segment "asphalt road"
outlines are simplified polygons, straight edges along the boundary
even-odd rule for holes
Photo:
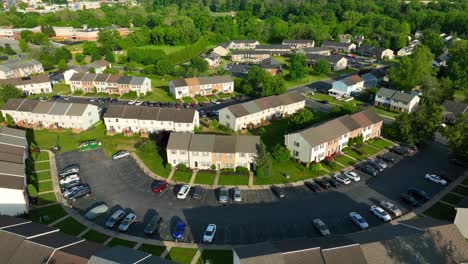
[[[164,220],[158,232],[154,235],[154,239],[171,240],[171,229],[178,218],[184,220],[189,226],[183,241],[188,242],[192,241],[200,242],[203,231],[207,224],[214,223],[218,228],[214,243],[219,244],[246,244],[264,241],[304,237],[315,237],[320,236],[311,223],[313,218],[321,218],[329,227],[332,233],[339,234],[354,232],[359,230],[349,219],[348,212],[355,211],[360,213],[372,227],[383,223],[369,212],[369,206],[381,200],[391,200],[405,211],[409,210],[399,202],[399,195],[411,187],[419,187],[432,196],[444,188],[424,179],[424,174],[429,171],[439,169],[459,176],[463,170],[448,163],[447,158],[448,152],[445,146],[436,142],[411,157],[403,159],[392,167],[373,178],[360,172],[362,180],[336,190],[313,193],[303,186],[285,188],[286,198],[280,200],[269,189],[243,191],[242,203],[236,204],[220,205],[217,201],[217,190],[204,190],[201,200],[177,200],[175,196],[179,186],[171,186],[161,194],[152,193],[150,186],[155,182],[140,170],[132,159],[126,159],[115,161],[106,158],[102,151],[76,152],[63,153],[56,156],[59,169],[71,163],[79,163],[81,167],[81,178],[92,187],[93,193],[90,197],[79,200],[73,206],[83,213],[95,203],[104,202],[111,208],[111,212],[98,218],[96,222],[102,225],[111,213],[119,208],[135,212],[140,219],[128,232],[133,235],[144,236],[142,231],[147,221],[157,212]]]

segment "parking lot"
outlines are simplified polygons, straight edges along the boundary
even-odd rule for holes
[[[402,159],[397,154],[389,153],[400,160],[392,167],[385,170],[375,178],[356,170],[361,177],[361,182],[353,183],[339,189],[314,193],[304,186],[285,188],[286,199],[279,199],[268,189],[243,191],[242,203],[229,202],[226,206],[217,203],[217,190],[204,190],[200,201],[190,197],[185,200],[177,200],[175,194],[180,186],[170,186],[161,194],[152,193],[151,188],[154,181],[140,170],[134,161],[129,158],[116,161],[106,158],[102,151],[78,152],[63,153],[56,156],[59,169],[69,164],[76,163],[81,165],[80,177],[90,185],[93,192],[91,197],[81,199],[72,205],[83,213],[93,204],[104,202],[111,208],[109,213],[98,218],[96,222],[102,225],[110,214],[119,208],[136,213],[140,220],[128,232],[133,235],[144,236],[143,229],[148,220],[156,213],[162,216],[164,221],[154,239],[173,240],[171,236],[171,228],[179,217],[189,225],[183,241],[188,242],[192,241],[200,242],[203,231],[207,224],[213,223],[218,225],[214,244],[246,244],[270,240],[304,237],[315,237],[320,236],[312,224],[313,219],[320,218],[326,223],[333,234],[342,234],[360,230],[350,221],[348,214],[353,211],[360,213],[372,227],[383,223],[369,212],[369,206],[383,200],[392,201],[406,213],[409,208],[399,203],[399,195],[411,187],[417,187],[423,189],[431,196],[442,190],[443,186],[424,180],[424,174],[432,170],[443,170],[455,175],[461,174],[463,169],[449,164],[447,160],[448,150],[442,145],[435,143],[412,156]]]

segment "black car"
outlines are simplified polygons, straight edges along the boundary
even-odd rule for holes
[[[313,181],[318,184],[320,186],[325,189],[331,189],[332,187],[332,185],[327,181],[319,179],[317,179]]]
[[[407,193],[415,198],[424,202],[428,201],[430,198],[428,194],[424,191],[420,189],[412,187],[408,189]]]
[[[207,106],[206,105],[206,103],[202,102],[200,102],[197,104],[201,107]]]
[[[61,96],[59,95],[55,95],[50,98],[53,100],[57,100],[61,98]]]
[[[202,197],[202,193],[203,191],[201,187],[199,186],[195,186],[191,189],[193,190],[192,193],[192,198],[196,200],[200,200]]]
[[[339,188],[341,185],[341,183],[336,180],[332,178],[326,178],[325,180],[329,182],[331,185],[332,186],[335,188]]]
[[[168,105],[168,107],[173,108],[177,107],[176,106],[176,104],[172,102],[171,101]]]
[[[280,198],[285,198],[285,193],[283,189],[277,186],[271,186],[271,190],[274,194]]]
[[[390,151],[401,156],[404,156],[405,157],[409,155],[409,154],[408,150],[402,147],[396,146],[392,148],[391,147]]]
[[[183,107],[187,109],[190,108],[190,104],[188,103],[183,103]]]
[[[78,199],[83,197],[88,196],[91,194],[91,190],[88,185],[88,187],[84,188],[82,188],[78,190],[69,196],[68,199],[72,201],[76,201]]]
[[[384,170],[383,166],[382,166],[374,161],[372,160],[368,160],[367,162],[367,166],[368,165],[372,167],[380,172]]]
[[[310,181],[305,181],[305,185],[311,190],[315,192],[320,192],[321,190],[320,186],[317,184]]]
[[[377,176],[378,172],[378,170],[377,170],[371,166],[366,164],[361,165],[356,168],[367,174],[373,176]]]
[[[207,116],[207,115],[206,111],[202,110],[201,111],[200,109],[199,114],[201,118],[206,118]]]
[[[162,222],[162,217],[156,214],[150,219],[144,229],[144,233],[148,235],[153,235],[156,230],[158,230],[158,229]]]
[[[419,205],[418,201],[411,196],[407,194],[402,194],[401,193],[400,198],[403,202],[412,206],[415,207]]]
[[[396,161],[395,160],[393,157],[386,155],[381,155],[379,156],[378,157],[378,158],[388,163],[392,164]]]
[[[110,103],[115,103],[119,101],[117,98],[114,98],[110,100]]]
[[[405,148],[405,149],[411,153],[415,153],[418,149],[415,145],[407,144],[401,144],[401,147]]]
[[[82,185],[82,184],[81,180],[75,180],[77,181],[73,181],[66,184],[60,185],[61,191],[64,192],[67,190],[72,188],[76,186]]]
[[[328,101],[326,100],[319,100],[318,102],[322,104],[328,104]]]

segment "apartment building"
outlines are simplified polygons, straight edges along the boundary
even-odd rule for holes
[[[219,122],[224,125],[236,131],[244,129],[252,128],[263,125],[274,119],[284,117],[295,113],[305,107],[305,98],[301,95],[297,93],[285,93],[287,94],[277,95],[261,98],[243,103],[229,106],[220,110],[219,111]]]
[[[218,67],[221,61],[221,55],[215,52],[211,52],[208,56],[204,58],[205,62],[206,60],[208,64],[211,69]]]
[[[0,211],[1,215],[8,215],[12,216],[20,214],[28,213],[29,209],[29,199],[26,187],[27,185],[27,181],[25,173],[25,161],[28,156],[28,144],[26,138],[26,131],[4,127],[0,127]]]
[[[395,56],[393,50],[385,48],[371,46],[363,45],[358,49],[359,53],[363,56],[372,57],[378,59],[393,59]]]
[[[327,48],[335,52],[346,52],[348,53],[356,50],[356,45],[353,43],[349,43],[330,41],[324,41],[321,46],[322,47]]]
[[[306,54],[307,62],[308,66],[313,66],[314,64],[320,60],[324,60],[328,62],[332,71],[338,71],[346,69],[348,61],[346,57],[341,55],[335,55],[325,56],[317,54]]]
[[[40,102],[35,100],[19,99],[10,99],[3,107],[1,111],[4,116],[10,115],[17,126],[33,128],[44,128],[48,129],[67,128],[78,130],[86,130],[99,121],[99,111],[97,106],[89,104],[52,102]]]
[[[231,40],[229,43],[229,49],[254,49],[257,45],[261,44],[256,40]]]
[[[110,63],[105,60],[98,60],[85,65],[70,69],[64,72],[64,79],[66,84],[70,84],[70,78],[76,73],[86,73],[90,72],[91,69],[93,69],[93,73],[100,74],[104,72],[107,68],[111,68],[112,67],[111,63]]]
[[[227,56],[229,53],[230,49],[229,47],[230,43],[229,43],[225,42],[227,43],[222,43],[214,48],[213,51],[215,53],[221,56]]]
[[[263,51],[268,52],[272,55],[277,55],[275,56],[283,55],[287,55],[291,53],[291,46],[287,45],[279,45],[271,44],[268,44],[264,45],[257,45],[255,48],[256,51]]]
[[[141,94],[145,94],[149,91],[151,91],[151,80],[146,77],[126,76],[110,74],[77,73],[75,73],[71,76],[70,81],[71,92],[79,91],[83,91],[85,93],[93,93],[96,87],[97,92],[102,92],[110,94],[118,94],[122,95],[129,92],[135,92],[139,95]]]
[[[308,54],[315,54],[320,55],[327,56],[331,55],[331,51],[330,48],[324,47],[314,47],[310,48],[303,48],[296,51],[297,53]]]
[[[138,133],[145,134],[163,131],[192,132],[194,131],[195,127],[199,126],[199,115],[198,111],[191,109],[162,108],[158,107],[135,106],[127,105],[110,105],[104,116],[104,122],[108,133],[120,133],[129,134]]]
[[[8,61],[0,65],[0,79],[5,79],[25,77],[35,74],[43,73],[44,71],[43,67],[41,63],[33,59],[29,60],[15,61]]]
[[[167,161],[173,166],[180,164],[184,164],[191,168],[198,169],[210,169],[211,165],[215,165],[217,170],[225,168],[230,168],[234,169],[239,166],[245,167],[252,171],[255,170],[255,160],[260,142],[260,136],[226,135],[202,134],[180,133],[172,132],[169,139],[166,149],[167,155]]]
[[[288,40],[286,39],[282,41],[282,45],[286,45],[291,47],[291,49],[299,49],[308,48],[312,48],[316,45],[315,44],[314,40]]]
[[[327,157],[339,152],[346,147],[350,138],[354,138],[362,134],[364,141],[380,136],[381,128],[383,123],[383,119],[370,109],[350,115],[344,116],[319,124],[313,126],[306,129],[285,135],[285,145],[290,150],[293,157],[298,159],[303,162],[307,163],[312,162],[319,162]]]
[[[230,75],[223,75],[221,76],[197,77],[192,78],[178,79],[174,80],[169,83],[169,89],[172,94],[174,94],[176,99],[179,99],[187,96],[190,97],[194,97],[197,95],[203,95],[201,96],[211,95],[217,93],[230,93],[234,92],[234,81]]]
[[[410,113],[415,111],[419,104],[420,98],[418,95],[412,94],[407,93],[385,88],[380,88],[375,97],[374,105],[382,107],[388,108],[393,111],[406,112]]]
[[[232,62],[251,63],[259,63],[266,59],[267,59],[271,58],[271,54],[269,51],[257,50],[234,50],[231,54],[231,60]]]
[[[40,74],[38,75],[34,75],[26,77],[22,77],[6,79],[0,79],[0,85],[12,85],[21,90],[22,90],[25,95],[39,94],[44,93],[52,93],[52,87],[51,83],[47,74]]]
[[[354,93],[360,92],[360,91],[364,90],[364,80],[358,75],[352,75],[347,77],[334,81],[332,85],[334,87],[328,91],[329,95],[336,97],[343,97],[350,96]]]

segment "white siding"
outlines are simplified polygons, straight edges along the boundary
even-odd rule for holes
[[[0,188],[0,214],[11,215],[9,216],[14,216],[28,212],[28,204],[26,194],[23,190],[12,189]]]

